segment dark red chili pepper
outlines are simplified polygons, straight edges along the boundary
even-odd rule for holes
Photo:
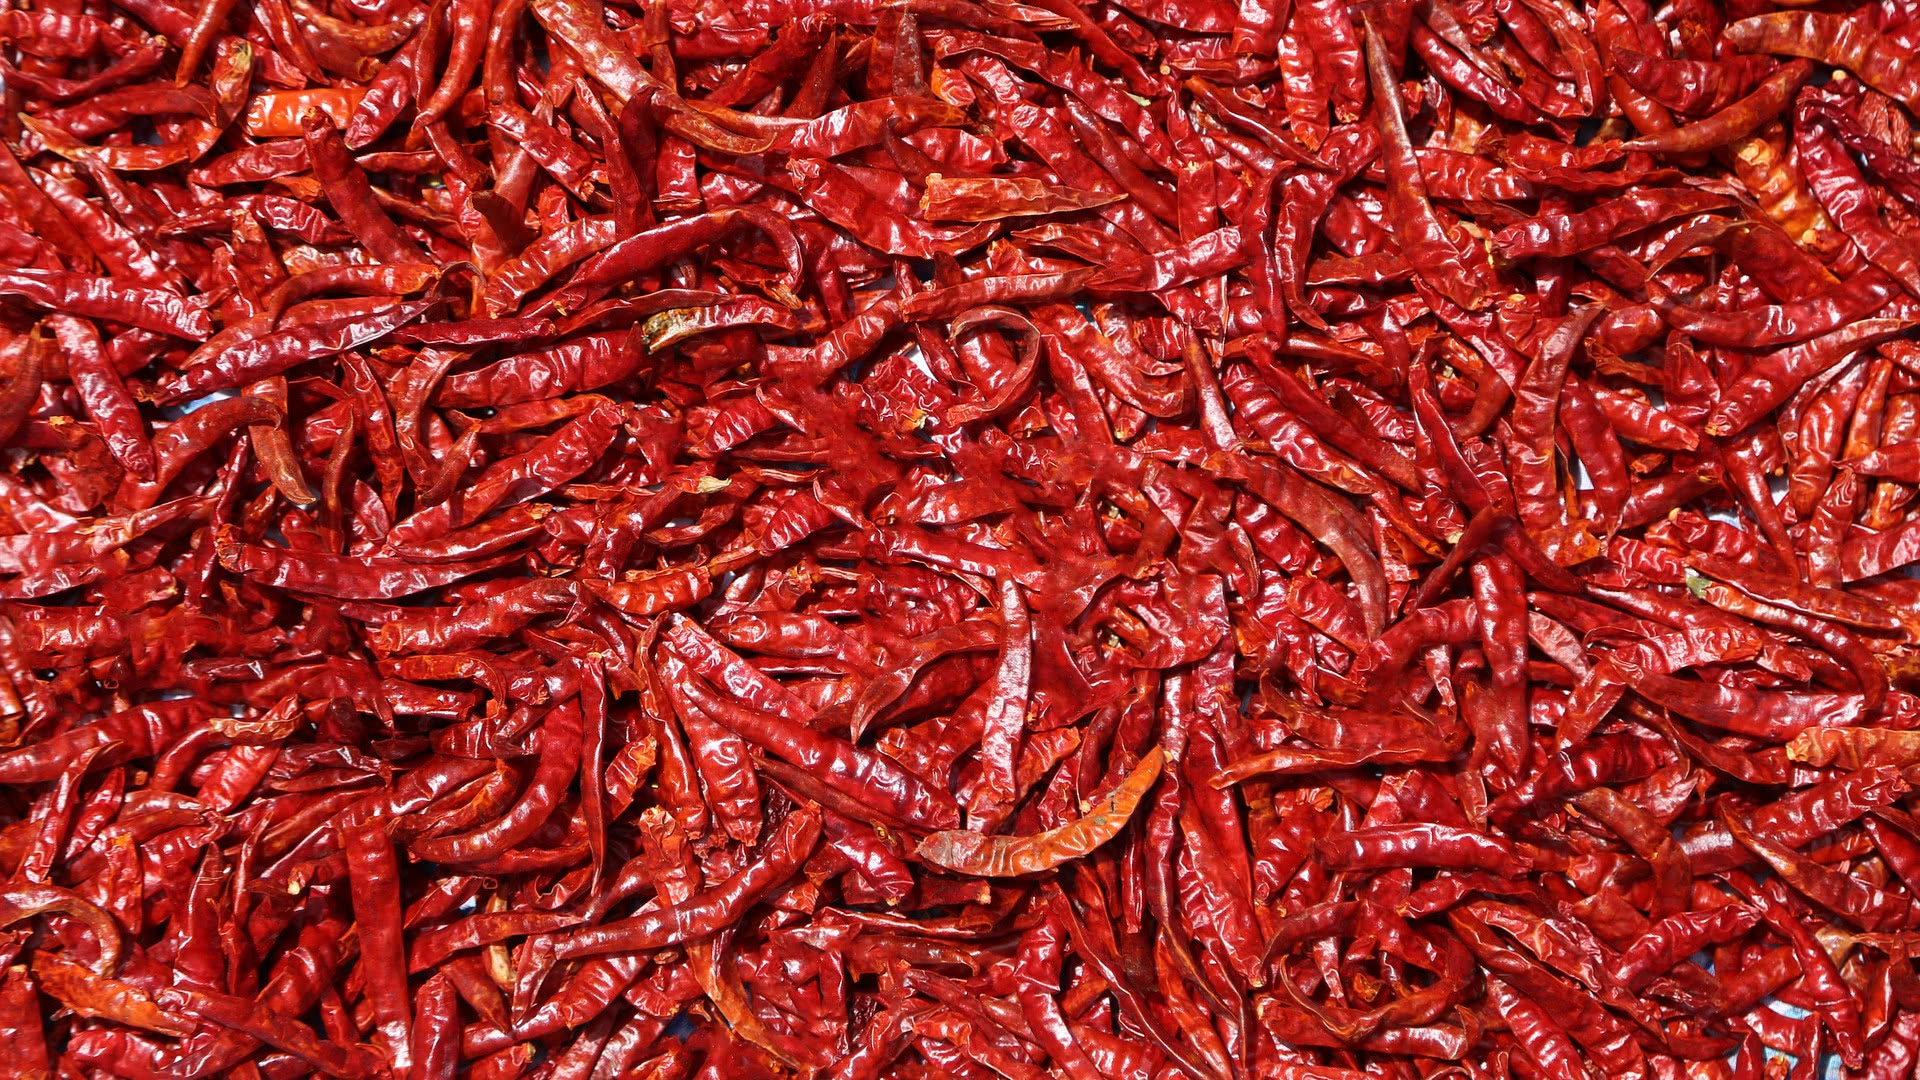
[[[1913,108],[1920,108],[1920,74],[1912,70],[1911,59],[1899,45],[1875,32],[1870,26],[1833,14],[1798,11],[1783,11],[1742,19],[1726,27],[1727,40],[1742,51],[1805,56],[1848,70],[1865,83]]]
[[[555,957],[587,956],[600,953],[645,951],[707,935],[731,924],[743,908],[768,889],[785,881],[812,850],[819,836],[820,822],[818,812],[799,810],[791,814],[754,863],[706,892],[700,893],[670,907],[569,934],[555,945]]]
[[[1796,60],[1778,69],[1750,93],[1699,121],[1666,131],[1652,133],[1624,143],[1623,150],[1672,155],[1689,153],[1721,147],[1747,136],[1771,121],[1786,109],[1794,93],[1812,75],[1812,64]]]
[[[1505,0],[1350,6],[1325,0],[648,4],[119,0],[112,16],[66,0],[0,13],[0,129],[0,687],[0,1073],[35,1076],[725,1079],[760,1075],[1279,1078],[1771,1075],[1764,1046],[1891,1080],[1913,1064],[1920,990],[1904,957],[1920,876],[1912,565],[1920,562],[1918,285],[1912,19],[1898,2],[1841,10]]]

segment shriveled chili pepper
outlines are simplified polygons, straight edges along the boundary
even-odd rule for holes
[[[0,1072],[85,1077],[964,1077],[1773,1076],[1764,1047],[1892,1080],[1920,1046],[1910,948],[1920,853],[1916,456],[1915,31],[1904,7],[1515,0],[1404,5],[1202,0],[655,3],[127,0],[0,12],[0,506]]]
[[[1911,56],[1902,52],[1901,47],[1875,31],[1871,26],[1834,14],[1800,11],[1781,11],[1742,19],[1726,27],[1727,40],[1737,48],[1751,52],[1807,56],[1848,70],[1864,82],[1914,108],[1920,108],[1920,74],[1911,70]]]
[[[557,957],[585,956],[608,952],[639,952],[709,934],[730,925],[743,907],[766,890],[783,882],[812,850],[819,835],[819,814],[808,810],[798,810],[791,814],[757,861],[708,892],[697,894],[674,906],[570,934],[555,946]]]

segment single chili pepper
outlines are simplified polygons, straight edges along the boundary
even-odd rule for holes
[[[1711,60],[1659,57],[1621,45],[1609,49],[1612,65],[1634,89],[1676,112],[1695,114],[1713,114],[1725,109],[1747,93],[1774,66],[1763,57],[1739,54]]]
[[[696,770],[701,778],[707,802],[728,833],[745,843],[757,837],[761,827],[759,784],[744,741],[713,718],[680,689],[688,675],[677,659],[669,659],[661,664],[662,687],[678,712]]]
[[[1375,826],[1324,837],[1319,842],[1322,856],[1338,868],[1361,868],[1403,866],[1431,866],[1464,869],[1482,869],[1512,875],[1525,872],[1527,861],[1517,850],[1497,839],[1448,826],[1419,824]]]
[[[1721,147],[1751,134],[1786,110],[1794,93],[1812,74],[1812,64],[1796,60],[1780,67],[1749,94],[1697,122],[1634,139],[1622,144],[1622,150],[1664,154],[1680,154]]]
[[[1849,70],[1862,81],[1914,108],[1920,100],[1920,90],[1908,59],[1896,45],[1866,25],[1837,15],[1803,11],[1786,11],[1744,18],[1725,27],[1726,39],[1737,48],[1751,52],[1804,56]]]
[[[1653,918],[1661,918],[1686,905],[1693,873],[1686,853],[1667,830],[1638,807],[1609,788],[1595,787],[1581,793],[1569,801],[1602,822],[1651,867],[1654,881],[1654,896],[1647,913]]]
[[[1610,200],[1574,215],[1544,215],[1510,225],[1496,234],[1495,241],[1506,257],[1567,256],[1590,250],[1625,234],[1680,216],[1692,215],[1724,205],[1722,198],[1709,193],[1653,189]]]
[[[379,1034],[387,1040],[389,1060],[398,1068],[410,1067],[413,1042],[400,924],[398,866],[389,840],[375,828],[363,825],[346,829],[341,840],[347,855],[356,924],[359,928],[362,968],[366,973],[368,997],[374,1007]]]
[[[329,198],[329,203],[345,225],[383,262],[395,264],[417,264],[430,261],[417,245],[403,234],[384,210],[377,205],[363,173],[353,166],[338,130],[318,111],[310,111],[303,119],[302,138],[311,164]]]
[[[434,300],[397,304],[381,312],[363,317],[348,317],[308,326],[295,326],[210,352],[158,390],[156,400],[173,402],[239,386],[261,378],[278,375],[299,363],[361,347],[380,339],[433,307]]]
[[[969,831],[936,832],[921,843],[917,853],[922,860],[962,873],[978,876],[1012,876],[1040,872],[1091,851],[1116,836],[1158,778],[1164,758],[1157,748],[1146,755],[1127,778],[1081,819],[1029,837],[988,837]]]
[[[437,588],[501,565],[505,557],[423,566],[406,559],[360,559],[321,552],[274,548],[236,543],[230,526],[218,526],[210,540],[223,566],[231,572],[251,577],[272,586],[345,599],[385,599],[410,595]]]
[[[1522,1048],[1544,1075],[1571,1078],[1583,1075],[1579,1052],[1547,1011],[1497,978],[1490,983],[1489,996],[1494,1008],[1501,1014]]]
[[[480,947],[513,937],[545,933],[566,928],[580,921],[580,917],[564,913],[503,911],[476,913],[417,937],[410,949],[406,965],[411,972],[438,968],[446,958],[461,950]]]
[[[1754,904],[1765,921],[1787,939],[1801,968],[1801,983],[1822,1019],[1822,1023],[1832,1034],[1842,1059],[1850,1063],[1863,1060],[1863,1051],[1860,1045],[1860,1012],[1853,991],[1841,980],[1832,960],[1820,947],[1799,918],[1770,887],[1751,887],[1741,890]]]
[[[438,121],[452,109],[479,68],[488,34],[487,10],[469,2],[458,5],[449,5],[447,19],[453,33],[445,67],[433,93],[420,102],[413,125],[416,131]]]
[[[477,862],[493,856],[534,834],[545,822],[577,768],[580,751],[580,711],[576,702],[567,702],[550,710],[541,722],[540,755],[538,766],[520,798],[507,813],[483,828],[452,836],[418,839],[408,846],[414,854],[439,861]]]
[[[1876,806],[1889,804],[1905,794],[1907,786],[1894,769],[1876,768],[1862,770],[1845,777],[1817,784],[1748,813],[1747,826],[1777,842],[1793,846],[1803,846],[1856,820]],[[1749,859],[1730,833],[1716,823],[1694,828],[1682,837],[1682,844],[1697,870],[1726,868],[1745,864]]]
[[[1018,964],[1014,975],[1022,1015],[1037,1041],[1073,1080],[1089,1080],[1102,1074],[1080,1046],[1056,997],[1059,990],[1059,971],[1066,932],[1057,921],[1050,918],[1025,932],[1021,937]]]
[[[611,403],[600,402],[520,455],[496,463],[470,485],[461,499],[426,507],[394,524],[387,537],[390,547],[413,546],[442,538],[456,529],[466,526],[492,510],[523,502],[588,470],[614,439],[620,416]]]
[[[1897,280],[1912,295],[1920,280],[1913,258],[1899,244],[1873,205],[1870,189],[1830,127],[1827,111],[1816,101],[1803,101],[1796,111],[1799,122],[1795,129],[1795,149],[1802,161],[1809,187],[1837,226],[1868,261]]]
[[[1386,47],[1370,22],[1366,25],[1367,65],[1376,101],[1375,120],[1385,142],[1384,161],[1395,207],[1396,228],[1407,231],[1399,238],[1405,255],[1417,274],[1433,276],[1435,288],[1461,307],[1473,310],[1483,305],[1486,291],[1434,214],[1426,196],[1424,178],[1406,132],[1404,109],[1386,54]]]
[[[577,309],[604,294],[605,289],[633,279],[729,233],[739,224],[750,224],[764,233],[777,245],[786,263],[786,276],[777,283],[789,295],[798,290],[801,264],[798,241],[783,220],[757,207],[742,207],[717,211],[660,226],[621,240],[591,260],[574,278],[567,289],[547,301],[565,310]]]
[[[1879,343],[1903,332],[1905,319],[1866,319],[1824,336],[1763,355],[1738,380],[1715,407],[1705,426],[1708,434],[1725,437],[1743,431],[1760,414],[1786,401],[1811,377],[1859,349]]]
[[[203,308],[193,300],[168,291],[117,283],[110,279],[56,271],[21,268],[0,272],[0,291],[33,304],[72,315],[110,320],[192,340],[204,340],[212,331],[212,323]]]
[[[1872,268],[1826,290],[1799,301],[1735,313],[1710,312],[1669,302],[1660,305],[1661,317],[1674,327],[1706,343],[1736,347],[1760,347],[1790,344],[1825,334],[1881,310],[1897,293],[1896,283],[1883,272]]]
[[[176,1037],[192,1034],[196,1025],[182,1017],[171,1015],[158,1007],[149,995],[136,986],[97,975],[85,967],[52,955],[34,957],[33,977],[42,991],[82,1015],[99,1017],[130,1027]]]
[[[1623,950],[1618,975],[1621,984],[1631,990],[1637,990],[1656,977],[1670,970],[1707,946],[1731,940],[1751,929],[1759,917],[1754,910],[1743,905],[1730,904],[1706,909],[1676,913],[1659,922]]]
[[[14,967],[0,984],[0,1006],[8,1039],[4,1060],[22,1076],[52,1076],[52,1059],[46,1044],[44,1028],[37,1008],[36,985],[26,970]]]
[[[159,989],[154,996],[155,1003],[246,1034],[285,1051],[334,1076],[372,1078],[384,1067],[372,1053],[359,1047],[344,1047],[335,1042],[321,1039],[305,1024],[244,998],[211,992],[173,987]]]
[[[690,681],[682,687],[690,698],[724,726],[770,753],[781,756],[800,768],[815,771],[821,781],[862,804],[870,803],[891,816],[928,827],[955,823],[958,815],[951,801],[945,800],[917,776],[885,758],[774,715],[764,714],[720,698]]]
[[[1881,707],[1886,697],[1886,674],[1868,646],[1862,639],[1834,623],[1787,608],[1799,605],[1776,606],[1758,602],[1722,585],[1710,584],[1700,589],[1701,595],[1715,606],[1753,619],[1757,622],[1787,627],[1822,645],[1845,664],[1862,693],[1864,707],[1872,711]]]
[[[1541,357],[1530,366],[1515,389],[1513,485],[1516,506],[1521,520],[1550,558],[1573,542],[1564,503],[1557,493],[1552,474],[1553,429],[1565,373],[1588,328],[1600,314],[1597,308],[1590,307],[1570,315],[1544,344]]]
[[[698,893],[670,907],[572,933],[555,945],[557,959],[611,952],[640,952],[710,934],[732,922],[734,916],[762,893],[786,880],[816,845],[820,830],[820,814],[803,808],[792,813],[768,843],[760,859],[706,892]]]
[[[1897,929],[1910,924],[1915,914],[1905,901],[1799,855],[1791,849],[1756,836],[1731,815],[1723,812],[1720,821],[1737,840],[1767,863],[1781,879],[1836,913],[1844,916],[1867,930]]]

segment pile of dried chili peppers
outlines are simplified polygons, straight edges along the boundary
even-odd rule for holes
[[[1920,2],[1540,0],[12,0],[0,13],[0,1076],[49,1080],[900,1078],[907,1080],[1777,1080],[1828,1075],[1905,1080],[1920,1050],[1920,208]]]

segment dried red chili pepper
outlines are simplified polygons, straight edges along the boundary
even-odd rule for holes
[[[1719,1076],[1814,1072],[1833,1046],[1847,1076],[1904,1076],[1920,1042],[1920,992],[1907,963],[1920,883],[1920,696],[1916,321],[1913,18],[1898,5],[1418,3],[1125,0],[655,3],[123,0],[0,12],[0,361],[0,1072],[52,1077],[965,1077]]]

